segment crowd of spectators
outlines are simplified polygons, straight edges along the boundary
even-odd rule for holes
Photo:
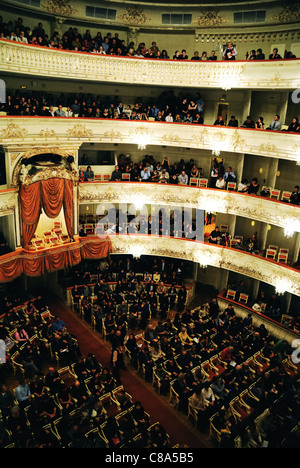
[[[17,90],[14,95],[8,93],[5,103],[0,104],[0,111],[12,116],[63,117],[98,118],[104,119],[153,121],[158,122],[204,124],[205,108],[205,100],[199,91],[195,95],[188,93],[184,94],[180,92],[177,96],[170,90],[162,93],[158,98],[145,99],[137,98],[134,105],[123,102],[118,96],[81,95],[65,94],[55,95],[40,93],[21,93]],[[287,126],[280,121],[280,117],[277,113],[269,124],[265,124],[263,116],[253,120],[250,114],[240,125],[235,115],[231,115],[227,123],[221,115],[211,125],[276,131],[282,131],[300,133],[300,126],[298,117],[294,117]]]
[[[1,413],[0,430],[0,447],[29,448],[96,448],[142,446],[153,447],[160,446],[168,446],[169,440],[164,428],[158,423],[150,425],[150,415],[146,413],[140,401],[133,401],[132,397],[122,389],[114,401],[117,406],[115,415],[108,415],[101,397],[105,395],[111,395],[119,382],[113,377],[112,370],[103,366],[92,353],[83,357],[76,339],[69,333],[65,324],[61,318],[52,316],[41,296],[11,309],[9,299],[2,309],[4,315],[0,323],[0,338],[6,342],[8,352],[6,362],[1,364],[0,409]],[[131,408],[124,421],[117,424],[115,416],[118,412]],[[69,370],[67,377],[64,372],[66,365]],[[14,379],[16,381],[15,388],[11,386]],[[58,361],[52,357],[59,354]],[[140,422],[144,414],[144,424]]]
[[[127,174],[130,182],[147,182],[178,185],[187,185],[191,184],[191,179],[205,179],[202,170],[193,158],[186,162],[182,157],[179,162],[171,164],[168,157],[163,157],[161,162],[154,159],[152,155],[145,155],[143,159],[138,163],[134,163],[129,155],[120,154],[118,157],[118,162],[111,174],[110,180],[114,182],[121,182],[123,180],[123,174]],[[242,178],[241,182],[237,184],[237,175],[230,165],[225,169],[223,161],[214,158],[209,178],[207,178],[207,186],[211,188],[232,190],[241,193],[260,196],[269,198],[271,188],[267,186],[260,187],[257,177],[253,177],[250,182],[246,177]],[[88,157],[84,153],[79,161],[80,167],[78,176],[80,182],[95,181],[95,175],[90,165],[85,168],[81,165],[85,163]],[[300,205],[300,197],[299,186],[296,184],[292,191],[288,202],[295,205]],[[234,189],[227,184],[231,182],[235,184]]]
[[[117,338],[130,362],[143,376],[145,380],[153,384],[162,395],[170,395],[171,402],[175,397],[178,410],[187,413],[189,404],[198,414],[197,427],[206,432],[212,415],[215,427],[220,431],[219,447],[249,443],[248,425],[253,423],[256,430],[260,430],[260,447],[265,442],[267,446],[276,446],[289,436],[291,429],[298,424],[299,414],[298,409],[290,421],[284,421],[279,417],[281,405],[290,396],[295,403],[298,399],[297,371],[293,377],[284,363],[291,352],[291,348],[287,341],[275,339],[267,330],[264,325],[256,326],[252,323],[254,311],[243,318],[239,317],[230,303],[223,311],[214,296],[201,306],[192,309],[185,303],[173,302],[171,306],[174,315],[167,317],[160,309],[160,282],[139,282],[130,274],[126,276],[126,269],[131,270],[130,258],[120,261],[119,268],[114,265],[113,271],[119,271],[116,289],[109,287],[110,276],[103,275],[96,286],[96,297],[100,297],[100,303],[109,305],[107,311],[102,310],[102,320],[108,333],[107,339],[114,343]],[[255,397],[250,401],[254,408],[250,416],[244,421],[240,420],[230,407],[230,402],[251,386]],[[132,304],[132,293],[138,297],[142,295],[137,310],[142,310],[146,301],[154,313],[152,318],[159,320],[154,323],[152,319],[145,328],[141,315],[138,330],[132,324],[131,310]],[[272,426],[272,433],[262,433],[262,420],[266,411],[271,412],[280,426],[280,432]],[[209,374],[200,365],[219,353],[219,374]],[[252,356],[259,352],[266,366],[247,363]],[[161,268],[156,259],[150,272],[153,277]],[[127,333],[122,333],[121,314],[128,323]],[[144,330],[142,342],[138,341],[135,331]],[[224,421],[224,408],[229,413]],[[153,303],[152,291],[156,297]]]
[[[94,36],[88,28],[84,33],[79,31],[77,27],[71,27],[60,37],[58,32],[54,32],[50,37],[46,33],[41,21],[32,31],[28,26],[23,24],[23,19],[19,17],[15,22],[9,21],[6,23],[1,20],[0,27],[0,37],[19,42],[53,48],[61,50],[68,50],[92,53],[96,54],[158,59],[189,60],[200,61],[217,60],[216,50],[212,50],[211,53],[195,51],[193,56],[189,57],[186,49],[176,50],[170,55],[165,48],[159,48],[155,40],[149,46],[142,42],[136,47],[133,41],[127,44],[125,40],[120,38],[118,33],[113,34],[108,31],[105,35],[98,31]],[[222,60],[236,60],[238,53],[236,46],[230,41],[224,48],[222,55]],[[265,60],[265,55],[261,48],[246,53],[246,60]],[[270,60],[279,59],[283,59],[275,47],[269,57]],[[294,54],[288,52],[284,58],[296,58]]]

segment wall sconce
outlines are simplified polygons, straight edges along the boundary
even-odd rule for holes
[[[251,221],[251,225],[252,227],[255,226],[255,221]]]
[[[196,34],[195,37],[195,42],[198,43],[199,39],[199,34]]]
[[[260,174],[264,173],[263,172],[263,168],[260,168],[259,171]]]

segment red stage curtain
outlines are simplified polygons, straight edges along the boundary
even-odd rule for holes
[[[28,245],[34,234],[36,230],[38,223],[41,211],[41,204],[40,183],[35,183],[26,187],[22,185],[20,187],[20,193],[21,211],[22,223],[23,245],[24,247],[28,246]]]
[[[73,220],[73,185],[72,181],[68,180],[65,180],[64,189],[64,197],[63,201],[64,211],[65,221],[69,237],[73,238],[72,232]]]
[[[40,182],[41,184],[42,202],[45,213],[47,217],[52,218],[56,218],[59,214],[61,210],[63,202],[64,192],[64,185],[65,179],[53,178],[51,179],[44,180]]]
[[[21,184],[20,191],[20,196],[22,223],[23,241],[23,247],[27,248],[36,230],[41,212],[42,207],[44,209],[46,216],[52,219],[57,217],[63,206],[67,230],[70,238],[73,238],[72,228],[73,200],[73,184],[70,180],[55,178],[51,178],[46,180],[36,182],[26,187]]]

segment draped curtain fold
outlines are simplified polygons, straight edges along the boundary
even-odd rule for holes
[[[73,200],[73,184],[70,180],[55,178],[51,178],[46,180],[36,182],[26,187],[21,184],[20,193],[20,198],[22,222],[23,243],[23,247],[27,247],[32,239],[37,227],[42,208],[47,216],[52,219],[57,217],[63,206],[66,225],[69,237],[73,239],[72,228]]]
[[[27,246],[32,238],[36,230],[38,223],[41,211],[40,183],[35,183],[26,187],[21,184],[20,191],[21,212],[22,222],[23,246]]]
[[[112,251],[112,244],[110,238],[93,240],[87,242],[80,239],[70,244],[69,248],[67,247],[60,247],[57,249],[40,252],[38,256],[34,253],[30,254],[22,252],[16,256],[15,252],[2,257],[0,261],[0,283],[12,281],[23,273],[30,277],[39,276],[46,272],[50,272],[59,270],[76,265],[84,259],[100,259],[107,258]]]

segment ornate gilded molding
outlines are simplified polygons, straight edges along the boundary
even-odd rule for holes
[[[262,130],[236,129],[229,127],[220,127],[212,125],[182,124],[158,122],[134,121],[123,119],[104,119],[48,118],[3,117],[0,120],[2,128],[11,128],[11,124],[18,127],[18,138],[13,138],[10,133],[3,130],[1,143],[5,148],[14,145],[13,154],[20,148],[19,153],[25,146],[30,148],[35,146],[39,149],[46,146],[66,149],[66,145],[79,145],[85,141],[98,142],[106,142],[138,145],[138,147],[144,147],[148,145],[186,147],[217,152],[243,152],[249,154],[285,159],[296,163],[300,160],[299,153],[299,135],[285,132],[271,132]],[[22,140],[20,137],[22,129]]]
[[[27,129],[23,128],[22,128],[13,122],[9,122],[11,123],[8,123],[6,128],[0,131],[1,138],[9,139],[18,138],[16,139],[23,138],[27,135]]]
[[[60,15],[58,16],[68,17],[72,15],[75,15],[78,11],[71,5],[69,0],[50,0],[46,2],[44,2],[40,5],[47,10],[50,13],[54,15]]]
[[[289,5],[285,6],[283,10],[277,15],[276,15],[271,18],[278,21],[281,23],[290,23],[299,22],[300,20],[300,8],[295,4],[291,5]]]
[[[212,266],[232,271],[272,285],[276,287],[281,284],[285,286],[285,290],[300,297],[300,276],[299,271],[293,269],[261,257],[233,249],[206,243],[187,240],[163,237],[135,235],[111,235],[110,237],[112,244],[112,254],[130,254],[134,255],[136,251],[141,255],[152,255],[166,257],[177,258],[198,263],[202,266]]]
[[[10,185],[15,188],[18,188],[21,181],[27,185],[36,181],[40,176],[42,181],[43,179],[51,177],[62,177],[72,179],[74,183],[78,183],[78,169],[75,162],[76,155],[76,151],[70,149],[67,150],[61,147],[40,147],[36,148],[32,148],[28,150],[17,152],[13,152],[11,156],[11,166],[12,170],[11,183]],[[49,167],[43,176],[39,173],[35,176],[31,176],[26,172],[26,168],[21,166],[22,160],[25,159],[30,160],[31,157],[46,153],[50,153],[62,156],[62,166],[56,175],[51,174],[51,170]],[[67,158],[72,155],[75,161],[71,164],[67,163]],[[68,173],[67,175],[62,173],[63,168]]]
[[[66,135],[70,137],[81,138],[89,138],[93,136],[93,132],[91,129],[87,128],[85,124],[80,124],[82,123],[78,124],[75,124],[72,128],[68,129],[67,130]]]
[[[151,21],[151,18],[147,17],[148,16],[144,13],[144,9],[140,7],[136,6],[134,7],[127,7],[126,11],[121,15],[117,17],[122,20],[125,24],[130,25],[143,25]]]
[[[148,183],[138,183],[132,182],[124,184],[120,183],[102,182],[100,183],[80,183],[78,187],[78,200],[80,204],[95,203],[125,203],[132,204],[137,200],[143,201],[145,204],[154,205],[165,205],[181,207],[186,206],[215,212],[240,216],[245,218],[259,221],[284,228],[288,225],[293,224],[300,233],[299,212],[300,208],[261,197],[256,197],[235,192],[229,192],[206,188],[202,189],[197,187],[187,186],[174,186],[170,184],[165,185]]]
[[[216,9],[202,9],[200,15],[197,19],[193,21],[193,23],[198,25],[201,27],[215,27],[220,26],[228,22],[228,20],[219,15],[219,11]]]

